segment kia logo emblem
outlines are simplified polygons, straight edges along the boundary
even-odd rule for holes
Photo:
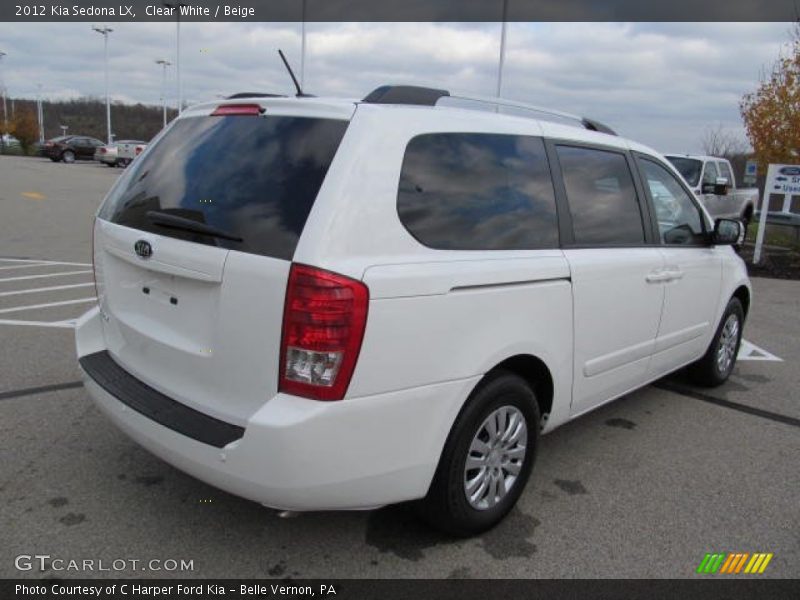
[[[145,240],[137,240],[134,245],[134,250],[136,255],[144,259],[150,258],[153,252],[151,244]]]

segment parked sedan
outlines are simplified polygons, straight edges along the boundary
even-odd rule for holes
[[[125,166],[129,160],[126,161],[125,157],[120,157],[120,146],[145,146],[146,142],[135,140],[121,140],[109,145],[104,145],[97,148],[94,155],[94,160],[105,164],[110,167],[121,166]]]
[[[77,135],[71,135],[54,138],[45,143],[43,150],[43,154],[55,162],[63,161],[70,164],[76,160],[92,160],[97,148],[104,145],[101,141],[95,138]]]

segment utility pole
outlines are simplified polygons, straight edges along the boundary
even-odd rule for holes
[[[109,145],[112,143],[111,122],[110,108],[109,87],[108,62],[108,34],[114,31],[110,28],[106,27],[99,28],[94,26],[92,30],[96,31],[104,36],[105,77],[106,114],[107,130],[107,142]]]
[[[173,3],[164,1],[166,2],[162,2],[163,6],[175,10],[177,20],[176,37],[176,71],[177,83],[178,105],[178,114],[182,113],[183,105],[183,96],[182,91],[181,68],[180,39],[180,27],[181,7],[185,7],[187,4],[180,2],[175,2]]]
[[[167,67],[171,65],[171,63],[164,59],[159,59],[154,62],[160,65],[163,67],[162,72],[162,78],[161,95],[163,114],[163,126],[161,127],[166,127],[167,121],[166,87],[166,75]]]

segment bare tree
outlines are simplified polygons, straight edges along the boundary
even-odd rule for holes
[[[729,131],[724,127],[722,123],[719,123],[715,126],[709,126],[705,129],[700,141],[705,154],[712,156],[721,157],[731,160],[748,152],[748,144],[744,139]]]

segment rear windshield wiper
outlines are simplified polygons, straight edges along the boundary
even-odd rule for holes
[[[196,233],[233,241],[242,242],[243,238],[212,226],[172,214],[159,211],[150,210],[145,213],[148,220],[157,225]]]

